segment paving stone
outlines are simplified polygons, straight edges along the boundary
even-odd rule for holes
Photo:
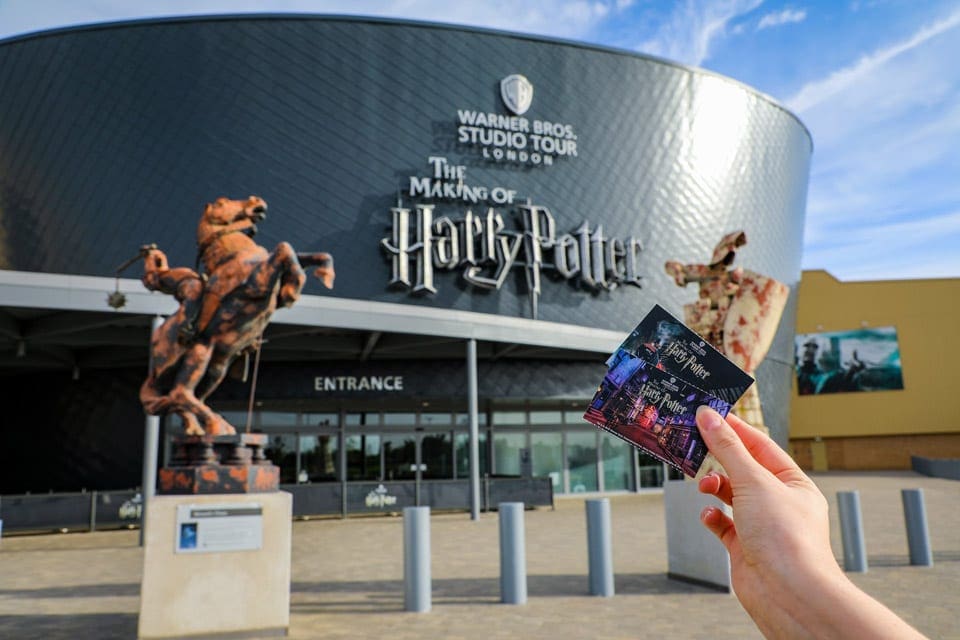
[[[557,498],[556,507],[525,511],[528,601],[524,606],[499,604],[498,522],[496,513],[484,513],[476,523],[466,513],[437,513],[431,518],[433,607],[429,613],[403,612],[402,517],[297,520],[293,526],[291,614],[290,638],[491,639],[503,638],[600,639],[652,637],[673,638],[757,638],[761,636],[734,596],[667,579],[665,527],[661,493],[610,496],[616,595],[612,599],[588,596],[585,508],[582,497]],[[826,473],[813,476],[832,504],[832,546],[838,561],[842,556],[835,492],[856,489],[860,494],[870,571],[849,574],[853,581],[932,638],[960,638],[960,508],[960,483],[906,473]],[[105,532],[6,537],[0,540],[0,639],[133,638],[136,633],[142,563],[138,531]],[[923,488],[935,561],[934,567],[909,567],[900,489]]]

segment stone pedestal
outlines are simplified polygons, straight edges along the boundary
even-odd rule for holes
[[[237,434],[224,436],[175,436],[171,438],[173,453],[170,465],[158,471],[158,494],[220,494],[261,493],[277,491],[279,486],[279,469],[264,456],[263,449],[267,441],[266,434]]]
[[[292,527],[292,497],[289,493],[277,491],[269,493],[218,495],[161,495],[150,499],[144,539],[144,563],[138,633],[139,638],[178,638],[227,636],[231,638],[285,636],[289,627],[291,535]],[[198,549],[177,552],[178,532],[178,507],[189,505],[214,513],[243,505],[257,506],[262,514],[262,541],[256,549],[209,551]]]
[[[722,544],[700,521],[700,513],[705,506],[721,507],[729,516],[732,509],[713,496],[701,494],[696,481],[680,480],[669,480],[664,485],[664,499],[668,556],[668,577],[693,583],[727,592],[731,591],[729,555]]]

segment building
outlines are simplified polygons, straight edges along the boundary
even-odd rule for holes
[[[750,238],[736,262],[795,286],[798,281],[811,138],[797,118],[765,95],[725,77],[634,53],[495,31],[361,18],[248,15],[130,22],[37,33],[0,42],[0,363],[7,400],[26,409],[4,421],[0,493],[138,486],[144,421],[136,394],[144,375],[151,317],[172,311],[174,300],[142,289],[139,263],[119,274],[117,269],[145,243],[157,243],[177,266],[195,264],[195,226],[204,204],[218,197],[263,196],[271,207],[257,238],[267,248],[287,239],[300,251],[329,251],[336,257],[337,285],[329,294],[313,281],[296,307],[277,314],[267,332],[253,401],[239,364],[211,402],[237,425],[268,432],[286,483],[356,482],[361,493],[390,480],[460,479],[466,474],[468,352],[472,340],[478,355],[481,470],[492,476],[549,476],[556,493],[629,490],[662,484],[664,468],[581,420],[604,371],[604,360],[654,303],[679,314],[697,291],[677,288],[663,270],[664,261],[705,262],[722,234],[741,228]],[[771,432],[785,446],[789,411],[794,298],[758,380]],[[105,299],[115,288],[128,296],[126,308],[112,311]]]
[[[841,282],[825,271],[805,271],[801,282],[797,318],[796,364],[800,383],[810,379],[801,374],[805,367],[813,369],[818,382],[805,389],[795,381],[790,423],[790,451],[801,466],[813,470],[911,469],[911,456],[935,458],[960,458],[960,408],[950,400],[956,378],[951,372],[960,357],[960,341],[956,329],[956,318],[960,310],[960,279]]]

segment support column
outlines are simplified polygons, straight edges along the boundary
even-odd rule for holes
[[[141,493],[142,498],[141,519],[141,525],[139,539],[139,546],[143,546],[149,503],[156,493],[157,461],[159,446],[159,416],[147,415],[145,422]],[[148,347],[152,344],[152,337],[163,323],[165,319],[158,315],[153,318],[151,328]],[[148,361],[148,373],[152,366],[152,349],[150,347]]]
[[[469,446],[471,519],[475,521],[479,520],[480,504],[479,455],[478,418],[478,385],[477,362],[477,350],[476,339],[472,338],[467,341],[468,406],[469,410]]]
[[[338,451],[340,474],[339,480],[341,485],[341,518],[347,518],[348,504],[347,500],[348,484],[347,455],[346,446],[346,410],[340,409],[338,420],[339,426],[339,436]],[[361,446],[363,450],[364,443],[361,437]],[[365,451],[361,450],[361,455],[365,455]]]

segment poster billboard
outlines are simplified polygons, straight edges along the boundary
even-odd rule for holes
[[[863,328],[845,331],[798,334],[795,339],[795,365],[799,395],[812,395],[847,392],[897,390],[903,389],[900,353],[896,327]]]

